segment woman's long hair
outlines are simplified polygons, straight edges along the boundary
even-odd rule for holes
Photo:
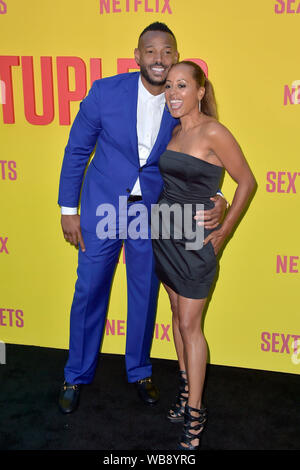
[[[216,119],[218,118],[217,106],[213,87],[210,81],[206,77],[205,73],[199,65],[191,61],[182,61],[178,63],[173,66],[184,64],[190,66],[193,70],[193,77],[196,82],[198,87],[205,87],[205,93],[201,101],[201,110],[203,113]]]

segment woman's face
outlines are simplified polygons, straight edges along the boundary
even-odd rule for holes
[[[193,71],[192,67],[186,64],[179,64],[172,67],[168,74],[165,87],[165,94],[167,105],[172,116],[176,118],[180,118],[192,112],[199,112],[199,101],[203,96],[205,91],[204,87],[198,87],[193,75]]]

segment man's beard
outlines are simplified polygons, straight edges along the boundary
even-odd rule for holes
[[[154,86],[161,86],[165,84],[166,82],[166,77],[164,80],[160,81],[156,81],[151,78],[148,73],[148,71],[146,67],[140,66],[140,72],[141,74],[145,79],[148,83]],[[160,64],[154,64],[157,65],[162,65]]]

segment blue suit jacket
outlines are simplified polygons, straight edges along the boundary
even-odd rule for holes
[[[156,203],[161,192],[163,182],[158,167],[159,157],[164,151],[171,138],[172,132],[177,122],[165,108],[163,115],[160,129],[157,139],[145,165],[140,168],[136,125],[137,121],[137,105],[139,72],[134,72],[101,79],[94,82],[88,96],[80,103],[80,109],[75,119],[71,129],[68,143],[66,147],[61,172],[58,203],[62,206],[77,207],[79,203],[80,193],[85,171],[91,154],[96,144],[95,154],[85,176],[81,197],[81,219],[83,226],[94,228],[96,219],[96,209],[99,204],[106,203],[113,204],[117,209],[119,196],[128,196],[139,176],[144,205],[150,209],[151,204]]]

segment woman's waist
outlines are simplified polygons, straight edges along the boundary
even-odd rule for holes
[[[170,206],[174,204],[179,204],[177,205],[183,206],[187,205],[191,206],[193,210],[206,210],[210,209],[214,207],[214,202],[210,199],[215,195],[204,195],[190,194],[178,193],[180,194],[173,193],[169,193],[163,190],[159,199],[158,204],[162,204],[164,203]],[[196,207],[201,206],[203,207]]]

